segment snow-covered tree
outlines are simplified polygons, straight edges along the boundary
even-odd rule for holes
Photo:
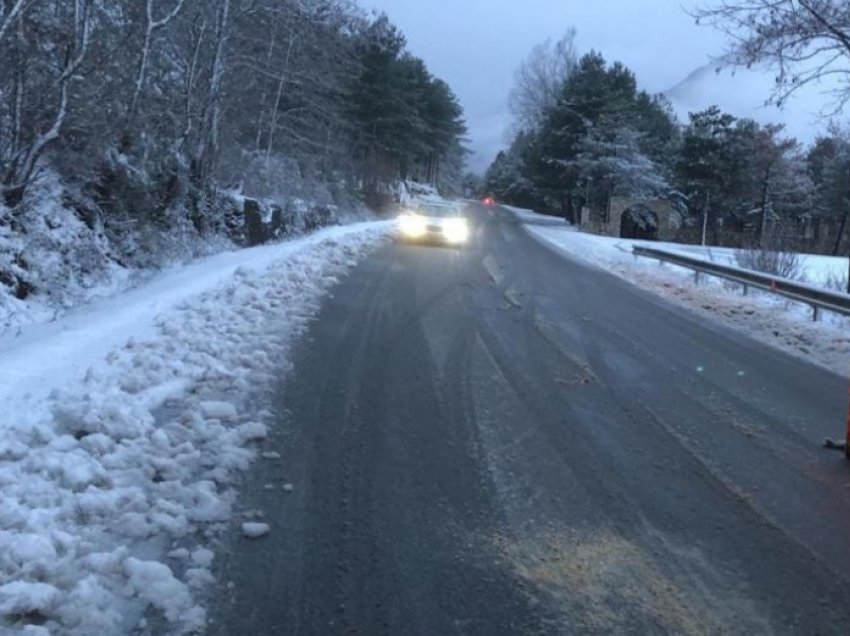
[[[240,237],[233,207],[222,191],[240,188],[249,196],[279,196],[282,206],[297,199],[317,205],[361,201],[361,185],[405,177],[420,178],[446,188],[459,189],[465,159],[463,110],[451,89],[405,48],[404,35],[384,17],[371,17],[349,0],[0,0],[0,225],[6,233],[33,233],[43,228],[46,191],[100,241],[104,257],[132,266],[149,266],[168,252],[162,244],[191,245],[200,238]],[[5,248],[0,257],[0,289],[20,255]],[[17,275],[27,267],[15,265],[15,289],[28,290]]]
[[[621,126],[610,130],[593,128],[579,143],[578,155],[574,162],[580,180],[588,187],[593,184],[608,196],[621,196],[639,199],[649,198],[664,193],[669,186],[660,169],[641,149],[642,134],[633,129]]]
[[[13,142],[5,161],[0,166],[0,190],[7,206],[14,207],[19,203],[36,170],[38,162],[48,147],[59,138],[71,107],[72,83],[79,80],[78,74],[89,50],[91,33],[93,28],[92,0],[75,0],[56,12],[31,10],[29,14],[45,28],[54,31],[55,36],[65,45],[61,47],[52,47],[52,68],[42,65],[41,69],[47,74],[40,98],[47,94],[49,100],[40,104],[37,126],[26,126],[27,105],[26,82],[24,76],[29,56],[41,48],[40,43],[28,41],[24,21],[28,14],[21,9],[17,12],[18,34],[14,56],[18,64],[13,111],[14,124]],[[14,5],[10,14],[16,10]]]
[[[837,256],[850,223],[850,131],[832,124],[828,134],[817,139],[807,155],[808,173],[814,184],[814,209],[819,216],[829,219],[839,219],[840,225],[832,251]]]

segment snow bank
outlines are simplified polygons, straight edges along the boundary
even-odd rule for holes
[[[510,206],[500,204],[499,206],[508,210],[519,220],[525,223],[538,223],[564,226],[568,223],[564,218],[550,215],[546,215],[535,212],[531,210]]]
[[[848,267],[848,258],[800,253],[798,256],[801,262],[801,269],[803,276],[803,281],[813,286],[828,289],[830,280],[846,274]],[[633,245],[645,245],[688,256],[735,267],[739,267],[736,255],[737,249],[730,248],[677,244],[678,243],[629,241],[624,239],[615,239],[630,250]]]
[[[383,241],[391,226],[386,222],[327,229],[295,242],[221,254],[164,273],[143,287],[73,313],[52,324],[31,326],[0,344],[0,633],[37,629],[53,636],[134,633],[193,633],[205,623],[205,611],[198,603],[199,592],[212,581],[210,539],[231,522],[234,477],[249,466],[271,421],[262,399],[287,365],[287,355],[294,337],[303,332],[319,307],[321,296],[364,254]]]
[[[630,253],[635,245],[646,246],[725,265],[738,266],[736,255],[738,250],[731,248],[693,245],[667,242],[637,240],[598,236],[590,234],[579,233],[569,239],[570,251],[577,246],[587,259],[604,265],[609,263],[612,254]],[[830,281],[845,275],[848,270],[848,258],[838,257],[799,253],[804,282],[814,286],[829,289]],[[572,225],[556,217],[540,214],[530,210],[508,206],[501,206],[510,211],[522,222],[530,224],[538,223],[560,225],[562,230],[575,230]],[[563,237],[554,241],[557,244],[564,244]]]
[[[722,321],[766,343],[780,348],[844,375],[850,367],[850,319],[825,312],[820,322],[813,323],[810,307],[773,295],[751,290],[749,296],[743,297],[740,286],[714,278],[704,277],[699,285],[695,285],[692,271],[670,265],[661,266],[655,261],[634,258],[631,248],[637,244],[698,256],[734,265],[734,250],[667,243],[638,241],[585,234],[568,225],[556,226],[531,224],[524,226],[532,236],[570,257],[586,261],[687,307],[707,317]],[[807,279],[813,284],[824,284],[835,267],[847,269],[847,259],[808,255],[804,255]]]

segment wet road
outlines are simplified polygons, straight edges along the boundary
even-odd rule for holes
[[[846,406],[847,381],[692,315],[601,271],[556,255],[530,238],[507,211],[474,207],[469,211],[476,224],[472,246],[462,250],[390,244],[363,262],[341,283],[298,348],[294,372],[280,385],[280,424],[265,449],[281,453],[282,460],[259,460],[243,487],[242,504],[262,511],[274,530],[264,541],[248,542],[234,535],[222,551],[212,634],[518,635],[533,634],[850,634],[850,468],[840,455],[819,449],[821,438],[840,432]]]

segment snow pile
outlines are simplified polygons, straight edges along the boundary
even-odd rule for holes
[[[293,338],[304,331],[328,289],[363,255],[384,240],[390,227],[386,222],[327,229],[300,241],[219,255],[166,274],[146,286],[50,325],[34,326],[19,338],[0,341],[0,554],[0,634],[6,628],[58,635],[194,633],[205,624],[205,610],[197,604],[198,591],[210,584],[213,553],[204,545],[231,521],[234,477],[249,466],[267,432],[271,413],[262,407],[270,385],[279,381]]]
[[[657,261],[635,258],[632,253],[633,245],[642,245],[677,252],[730,264],[734,261],[734,250],[666,243],[638,241],[585,234],[566,224],[555,225],[532,223],[524,224],[532,236],[571,257],[584,260],[711,318],[720,320],[766,343],[780,348],[844,375],[850,367],[850,319],[824,311],[821,320],[814,324],[810,307],[774,295],[751,290],[748,296],[743,296],[740,286],[716,278],[702,277],[699,285],[695,285],[693,271],[667,264],[660,267]],[[847,269],[847,259],[802,254],[807,279],[813,284],[825,284],[832,273]]]

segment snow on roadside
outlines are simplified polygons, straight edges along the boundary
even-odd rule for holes
[[[720,260],[733,258],[729,250],[711,248],[710,256],[706,248],[668,243],[646,242],[599,236],[581,232],[564,223],[558,225],[526,223],[525,228],[532,236],[572,258],[577,258],[595,265],[712,319],[721,321],[760,340],[844,375],[850,368],[850,319],[826,312],[818,323],[812,322],[811,308],[773,295],[754,291],[743,297],[740,286],[714,278],[704,277],[699,285],[695,285],[693,271],[667,264],[661,267],[656,261],[635,258],[631,252],[633,244],[646,244],[652,247]],[[805,263],[812,283],[822,283],[835,267],[846,266],[846,259],[832,259],[828,257],[807,256]],[[520,220],[531,218],[532,212],[524,210]]]
[[[363,255],[384,241],[392,225],[384,222],[327,229],[301,240],[214,256],[165,274],[145,286],[0,343],[0,633],[33,633],[59,635],[194,633],[205,624],[205,610],[196,602],[200,591],[212,582],[210,540],[231,521],[233,479],[248,467],[258,450],[256,442],[266,436],[269,415],[262,398],[284,369],[293,338],[304,331],[331,286]]]
[[[680,244],[665,242],[651,242],[621,239],[609,239],[616,240],[618,245],[629,250],[635,245],[644,245],[687,256],[734,267],[740,267],[737,257],[738,250],[731,248]],[[846,275],[848,267],[847,258],[822,255],[799,253],[798,257],[800,262],[800,268],[805,283],[818,287],[829,289],[829,281]]]
[[[520,221],[524,223],[533,224],[556,225],[563,226],[566,222],[563,217],[542,214],[526,209],[510,206],[500,204],[499,206],[508,210]]]

